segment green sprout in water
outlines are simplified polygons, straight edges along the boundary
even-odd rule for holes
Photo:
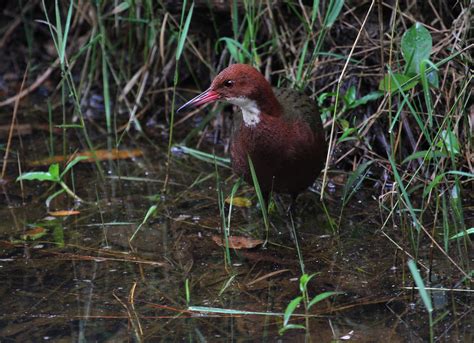
[[[295,298],[288,304],[286,309],[284,313],[283,321],[283,325],[279,332],[280,336],[289,329],[303,329],[308,330],[309,326],[309,318],[310,317],[306,316],[306,325],[294,324],[290,324],[289,322],[294,312],[301,302],[302,300],[307,314],[311,307],[317,303],[325,299],[335,295],[342,294],[342,292],[330,291],[324,292],[319,294],[311,299],[308,292],[307,286],[309,282],[312,278],[319,273],[315,273],[310,275],[304,274],[300,277],[299,284],[301,295]]]
[[[48,208],[52,200],[59,195],[65,192],[74,199],[79,202],[85,202],[71,190],[63,180],[65,174],[75,166],[79,162],[83,160],[89,158],[85,156],[78,156],[66,165],[66,166],[60,174],[60,168],[58,163],[51,164],[47,172],[40,171],[34,172],[27,172],[22,174],[18,177],[16,181],[29,180],[46,181],[54,183],[60,185],[62,189],[54,193],[46,199],[46,204]]]

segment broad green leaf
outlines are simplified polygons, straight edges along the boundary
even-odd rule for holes
[[[390,74],[385,75],[381,81],[379,85],[379,91],[389,91],[394,92],[399,91],[399,86],[404,91],[414,88],[419,81],[415,80],[408,82],[412,77],[399,73],[395,73],[390,76]]]
[[[344,119],[341,119],[338,121],[341,126],[343,129],[345,131],[350,128],[350,124],[348,120]]]
[[[455,155],[459,154],[460,150],[460,145],[458,140],[455,134],[452,130],[443,130],[441,134],[440,140],[438,142],[436,146],[443,150],[441,151],[446,151],[451,154]]]
[[[284,320],[283,325],[285,328],[288,324],[290,318],[294,311],[300,303],[301,302],[303,298],[302,296],[298,296],[289,303],[285,311],[284,316]]]
[[[406,69],[406,74],[419,74],[421,61],[429,58],[432,48],[432,38],[429,32],[422,24],[417,22],[402,36],[401,45],[402,54],[407,64]]]
[[[356,99],[356,88],[354,85],[350,87],[349,88],[344,95],[343,98],[344,103],[346,107],[350,107]]]
[[[58,163],[54,163],[52,164],[51,164],[48,171],[54,179],[58,181],[60,177],[59,174],[59,165]]]
[[[315,273],[310,275],[306,274],[303,274],[300,278],[300,284],[299,286],[302,293],[306,291],[308,282],[315,276],[320,273]]]
[[[353,109],[359,106],[367,104],[370,101],[376,100],[384,95],[384,93],[379,91],[374,91],[352,102],[352,103],[349,107],[348,105],[348,109]]]
[[[43,181],[58,182],[59,180],[59,165],[56,163],[50,166],[48,172],[30,172],[24,173],[18,177],[16,181],[25,180],[32,180]]]
[[[315,304],[325,299],[334,295],[343,294],[342,292],[328,291],[329,292],[324,292],[316,296],[309,302],[308,306],[308,310]]]
[[[49,172],[26,172],[28,173],[24,173],[17,178],[16,181],[25,180],[29,180],[48,181],[56,181],[51,175]]]

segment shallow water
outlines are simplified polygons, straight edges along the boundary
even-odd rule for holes
[[[126,160],[100,162],[102,174],[95,164],[79,164],[74,169],[74,190],[89,203],[77,204],[69,197],[61,196],[52,201],[51,210],[77,209],[79,215],[52,218],[43,202],[54,191],[45,183],[25,182],[23,190],[13,181],[3,186],[0,231],[0,335],[6,342],[69,341],[185,340],[190,341],[325,341],[337,340],[411,342],[425,341],[429,338],[428,317],[416,291],[402,288],[412,285],[406,268],[407,256],[386,237],[403,240],[403,231],[392,224],[380,231],[382,217],[377,198],[380,190],[370,184],[359,191],[340,215],[343,174],[331,174],[332,191],[326,194],[327,216],[316,192],[308,191],[299,197],[294,219],[306,274],[318,273],[309,283],[310,298],[326,291],[336,291],[344,293],[327,299],[311,308],[308,330],[290,330],[280,337],[282,315],[246,315],[191,311],[188,306],[201,306],[231,310],[282,313],[290,301],[300,295],[298,281],[301,271],[295,240],[290,233],[291,223],[286,214],[287,198],[278,196],[270,216],[269,240],[265,247],[231,251],[231,266],[226,266],[224,249],[215,243],[213,236],[222,236],[214,165],[177,153],[171,166],[169,192],[162,191],[166,169],[164,163],[165,149],[137,143],[132,148],[142,148],[145,157]],[[469,297],[458,293],[432,292],[436,307],[435,316],[446,315],[436,326],[436,336],[442,341],[472,341],[473,335]],[[243,184],[236,195],[253,200],[250,208],[232,207],[231,234],[265,239],[265,229],[252,187]],[[451,287],[456,274],[448,261],[434,254],[436,286]],[[236,179],[227,168],[218,167],[223,193],[228,195]],[[43,157],[47,152],[32,141],[26,161]],[[139,229],[131,243],[130,239],[152,205],[157,205],[156,213]],[[426,264],[429,256],[429,245],[420,248],[419,258]],[[39,227],[44,236],[34,239],[22,236]],[[292,319],[293,324],[306,324],[302,317]],[[186,282],[189,282],[189,303],[186,298]],[[301,306],[294,313],[304,314]],[[72,186],[72,180],[69,176],[65,181]]]

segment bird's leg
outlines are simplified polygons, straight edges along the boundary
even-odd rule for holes
[[[266,201],[267,211],[271,210],[270,209],[270,206],[273,200],[272,201],[273,192],[271,191],[265,193],[264,198]]]
[[[286,213],[289,220],[290,218],[290,223],[289,230],[291,238],[296,244],[297,242],[297,233],[295,227],[294,219],[293,219],[296,215],[296,201],[298,194],[299,193],[294,193],[292,194],[291,195],[291,201],[289,206],[288,207]]]
[[[289,214],[295,215],[296,213],[296,200],[298,195],[297,193],[293,193],[292,195],[291,193],[291,199],[290,204],[287,209],[287,215],[291,215]]]

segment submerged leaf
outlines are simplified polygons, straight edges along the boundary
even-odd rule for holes
[[[70,155],[59,155],[29,162],[29,166],[35,166],[48,165],[52,163],[58,163],[74,159],[75,162],[80,156],[80,162],[93,162],[96,160],[100,161],[105,160],[118,160],[139,157],[143,156],[143,151],[138,149],[126,150],[113,149],[109,150],[103,150],[87,151]]]
[[[252,206],[252,203],[250,199],[243,197],[233,197],[231,202],[231,198],[228,198],[224,201],[228,204],[231,204],[236,207],[243,207],[248,208]]]
[[[21,237],[22,240],[36,240],[42,237],[47,234],[47,230],[45,228],[41,227],[38,226],[25,232]]]
[[[281,335],[287,331],[287,330],[294,329],[305,329],[307,328],[303,325],[297,324],[289,324],[283,327],[279,330],[279,334]]]
[[[255,239],[247,237],[239,236],[229,236],[228,238],[228,242],[229,248],[238,250],[241,249],[251,249],[260,245],[264,243],[264,241],[259,239]],[[212,239],[216,244],[220,246],[224,246],[226,245],[226,241],[224,240],[219,236],[214,235],[213,234]]]
[[[410,90],[416,86],[419,81],[415,80],[408,82],[412,77],[399,73],[395,73],[390,75],[388,74],[384,76],[379,85],[379,91],[388,91],[395,92],[400,90],[400,86],[403,91]]]
[[[56,217],[63,217],[68,216],[79,215],[80,213],[80,211],[74,210],[59,210],[57,211],[51,211],[47,213],[50,215]]]

